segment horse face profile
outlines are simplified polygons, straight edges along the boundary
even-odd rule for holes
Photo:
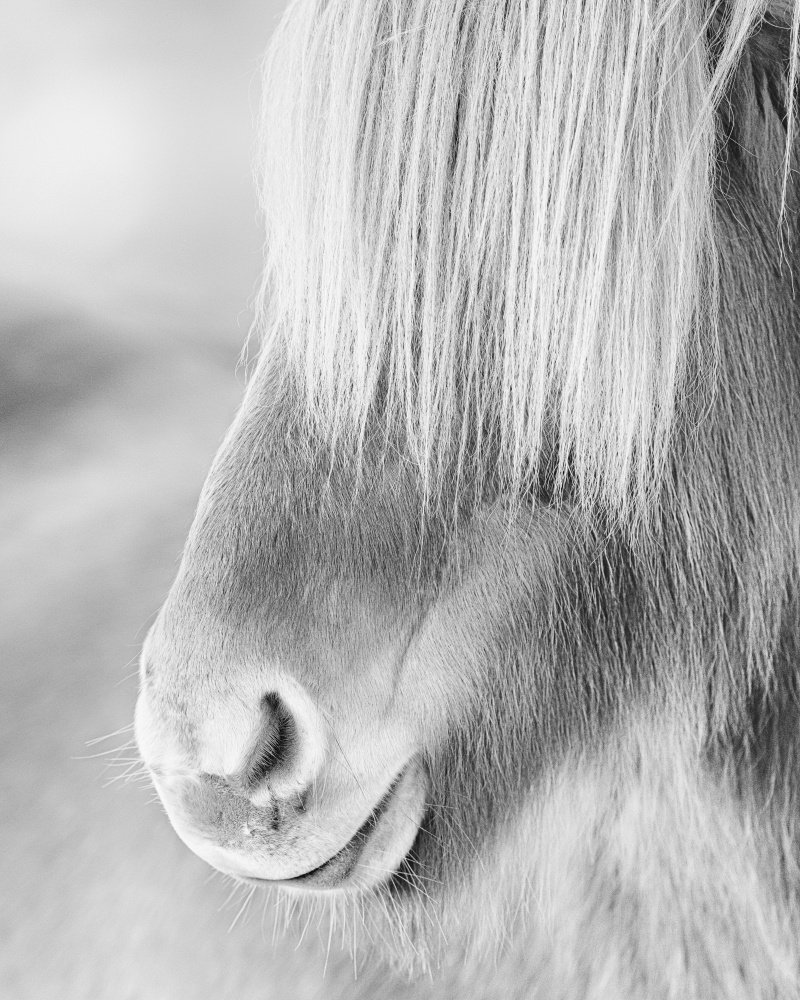
[[[207,479],[176,581],[144,646],[136,727],[139,748],[176,831],[203,859],[236,879],[342,905],[401,962],[432,966],[449,947],[520,955],[512,996],[789,996],[798,985],[796,801],[800,371],[795,297],[794,88],[799,16],[791,3],[638,0],[633,4],[478,3],[438,0],[299,0],[288,11],[266,61],[262,164],[267,256],[260,315],[263,344],[242,405]]]

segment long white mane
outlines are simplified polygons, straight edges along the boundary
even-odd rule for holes
[[[446,468],[472,473],[485,467],[490,450],[501,481],[512,496],[534,484],[546,459],[560,489],[570,477],[579,500],[624,518],[641,513],[657,488],[690,353],[694,377],[703,379],[713,371],[716,301],[713,182],[717,142],[715,110],[749,34],[768,10],[764,0],[734,0],[724,5],[688,0],[549,2],[542,0],[297,0],[288,11],[266,64],[263,175],[267,262],[259,322],[269,339],[282,345],[306,402],[306,414],[332,439],[362,447],[371,413],[380,412],[418,464],[427,490],[437,492]]]

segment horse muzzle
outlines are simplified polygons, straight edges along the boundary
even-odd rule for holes
[[[428,781],[419,757],[405,750],[399,760],[396,746],[377,748],[329,746],[325,722],[307,697],[290,688],[264,698],[258,716],[250,719],[243,709],[213,712],[205,725],[193,728],[192,737],[176,729],[144,688],[137,704],[136,733],[141,753],[174,829],[191,850],[221,872],[254,885],[277,885],[298,890],[365,891],[390,881],[413,846],[425,813]]]

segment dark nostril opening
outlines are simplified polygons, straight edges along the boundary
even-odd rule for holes
[[[274,694],[267,694],[262,700],[262,722],[256,744],[245,769],[244,781],[246,785],[252,787],[259,784],[290,761],[296,742],[296,729],[290,713],[279,697]]]

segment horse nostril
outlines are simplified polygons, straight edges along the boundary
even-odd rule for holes
[[[262,722],[255,747],[245,768],[244,779],[245,785],[251,788],[259,784],[290,762],[296,742],[296,728],[291,715],[286,706],[276,694],[267,694],[262,700]]]

